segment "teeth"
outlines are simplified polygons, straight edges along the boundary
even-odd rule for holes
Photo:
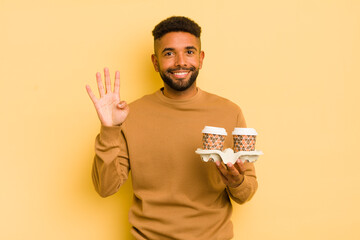
[[[174,75],[179,76],[183,76],[187,74],[187,72],[182,72],[180,73],[174,73]]]

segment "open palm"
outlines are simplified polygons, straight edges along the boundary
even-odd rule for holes
[[[114,87],[114,91],[111,90],[111,82],[110,78],[109,69],[105,68],[104,70],[105,80],[105,89],[99,71],[96,75],[97,83],[100,96],[98,100],[89,86],[86,84],[86,89],[94,105],[102,125],[107,126],[114,126],[122,124],[125,120],[129,112],[129,108],[125,101],[120,101],[120,75],[118,71],[116,71],[115,76]]]

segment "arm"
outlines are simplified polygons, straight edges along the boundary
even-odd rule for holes
[[[258,184],[256,176],[254,164],[247,162],[242,163],[239,159],[235,164],[228,163],[226,167],[223,163],[217,162],[216,161],[216,165],[219,171],[221,177],[224,183],[227,187],[227,191],[230,197],[237,203],[242,204],[250,200],[253,196],[258,188]],[[246,128],[246,124],[245,119],[240,109],[237,119],[237,126],[239,127]]]
[[[128,156],[125,138],[121,130],[121,125],[125,120],[129,112],[129,108],[125,101],[120,101],[119,90],[120,87],[119,72],[116,72],[115,76],[114,91],[111,91],[111,83],[109,74],[109,70],[105,67],[104,71],[105,75],[105,83],[106,89],[104,89],[100,73],[96,73],[97,82],[100,95],[100,99],[97,99],[88,85],[86,89],[90,97],[93,102],[99,118],[101,122],[101,128],[100,133],[97,137],[95,143],[95,155],[93,164],[92,175],[93,182],[96,190],[102,197],[105,197],[114,194],[127,179],[129,170],[129,165]]]
[[[100,134],[96,137],[95,144],[95,154],[92,171],[92,179],[96,190],[100,196],[105,197],[109,196],[117,192],[121,186],[127,180],[129,171],[130,170],[127,150],[126,146],[126,142],[120,127],[119,126],[111,127],[101,126]]]
[[[248,201],[252,198],[256,191],[258,187],[255,171],[254,164],[247,162],[242,163],[239,159],[235,164],[228,163],[226,166],[220,162],[216,162],[217,167],[224,183],[225,183],[227,187],[227,191],[231,198],[237,203],[242,204]]]
[[[256,191],[258,187],[258,184],[255,172],[254,164],[253,163],[245,162],[242,167],[243,171],[241,172],[242,178],[242,180],[239,186],[235,187],[227,186],[227,190],[231,198],[236,202],[240,204],[242,204],[248,201],[252,198]]]

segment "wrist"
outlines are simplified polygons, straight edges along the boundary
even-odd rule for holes
[[[121,128],[120,126],[109,126],[101,125],[100,133],[99,138],[100,136],[100,141],[107,145],[118,145],[119,143]]]
[[[240,174],[240,178],[238,182],[230,185],[229,183],[228,187],[231,188],[236,188],[240,186],[244,181],[244,175],[242,174]]]

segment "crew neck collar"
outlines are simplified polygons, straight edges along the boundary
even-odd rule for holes
[[[202,90],[198,87],[197,88],[197,93],[193,96],[187,99],[181,99],[181,100],[169,98],[164,95],[162,91],[164,89],[163,87],[157,91],[155,93],[157,97],[161,100],[170,104],[185,104],[192,103],[198,100],[202,94]]]

